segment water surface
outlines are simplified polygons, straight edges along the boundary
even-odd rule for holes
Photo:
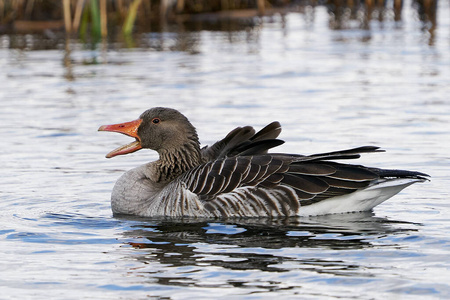
[[[277,297],[312,299],[348,298],[363,299],[399,299],[450,298],[450,236],[449,206],[450,118],[450,30],[449,5],[441,1],[436,28],[431,33],[408,3],[404,5],[403,22],[372,21],[366,29],[350,25],[340,30],[329,29],[330,16],[324,7],[315,8],[312,15],[293,13],[284,18],[266,19],[252,27],[235,31],[195,31],[140,34],[136,39],[137,48],[123,48],[120,43],[89,49],[76,40],[58,42],[48,50],[33,46],[34,36],[0,36],[0,109],[2,150],[0,154],[2,173],[0,212],[0,282],[2,297],[30,299],[201,298],[270,298]],[[108,200],[115,180],[127,169],[157,158],[155,153],[147,150],[108,160],[103,155],[130,139],[124,136],[96,132],[100,125],[133,120],[144,110],[154,106],[174,107],[186,114],[197,128],[202,144],[211,144],[236,126],[251,125],[259,128],[276,119],[283,124],[281,151],[307,154],[365,145],[379,145],[388,152],[365,155],[360,162],[374,167],[411,169],[430,173],[433,181],[412,186],[376,208],[375,212],[284,220],[185,220],[176,222],[135,218],[113,218]],[[23,47],[13,46],[20,40]]]

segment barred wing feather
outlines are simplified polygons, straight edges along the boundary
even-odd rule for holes
[[[283,154],[271,154],[248,156],[235,156],[218,159],[199,166],[184,174],[180,180],[186,183],[187,188],[192,192],[200,196],[200,199],[206,201],[214,199],[218,195],[231,193],[240,187],[253,187],[277,190],[277,188],[286,187],[293,189],[297,199],[302,206],[314,203],[335,196],[347,194],[368,186],[380,177],[375,172],[364,167],[356,165],[342,164],[331,161],[337,159],[359,157],[360,152],[378,152],[378,147],[360,147],[353,149],[307,156]],[[280,201],[291,201],[294,199],[280,199]],[[233,197],[231,196],[226,198],[232,201]]]

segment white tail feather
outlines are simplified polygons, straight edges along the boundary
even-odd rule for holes
[[[400,178],[398,179],[383,179],[368,187],[354,192],[350,194],[334,197],[303,207],[299,208],[299,216],[311,216],[331,214],[355,212],[368,211],[398,193],[405,188],[413,183],[423,181],[422,179],[408,178]]]

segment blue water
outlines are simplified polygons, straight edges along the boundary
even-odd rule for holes
[[[313,8],[313,18],[297,13],[288,14],[284,23],[278,17],[242,31],[167,32],[140,35],[137,49],[111,45],[108,50],[87,50],[76,40],[70,40],[70,60],[64,63],[64,40],[53,50],[34,50],[34,36],[23,37],[26,49],[16,49],[11,36],[0,36],[0,139],[2,143],[0,154],[2,180],[0,184],[0,286],[2,299],[126,299],[135,298],[200,299],[205,298],[257,299],[278,297],[308,299],[450,299],[450,206],[449,202],[450,130],[450,28],[449,3],[440,2],[436,31],[430,32],[418,19],[409,2],[405,4],[402,23],[372,21],[368,30],[351,25],[341,30],[329,29],[329,15],[324,7]],[[379,145],[388,152],[364,155],[359,163],[377,167],[410,169],[430,173],[431,182],[416,184],[376,208],[374,212],[283,220],[186,220],[178,222],[135,218],[113,218],[108,201],[114,182],[126,170],[157,158],[155,153],[145,150],[122,157],[104,159],[105,153],[130,140],[125,136],[96,132],[100,125],[132,120],[152,106],[172,106],[186,114],[197,128],[202,144],[210,144],[237,126],[252,125],[259,128],[276,119],[283,125],[281,151],[307,154],[364,145]],[[176,47],[187,40],[190,49],[182,51]]]

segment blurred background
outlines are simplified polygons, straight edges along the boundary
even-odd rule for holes
[[[450,218],[449,192],[450,138],[450,1],[422,0],[239,1],[75,0],[0,0],[0,175],[0,255],[2,259],[0,284],[4,298],[49,299],[112,298],[207,299],[214,295],[248,299],[281,296],[307,299],[354,298],[362,299],[399,298],[450,298],[449,274]],[[100,125],[135,120],[144,110],[156,106],[174,107],[186,115],[197,128],[202,145],[211,144],[238,126],[251,125],[258,129],[277,119],[284,126],[280,138],[286,141],[277,151],[306,154],[370,145],[380,146],[387,152],[364,155],[357,163],[378,167],[417,170],[431,175],[431,182],[415,184],[369,213],[289,220],[202,220],[173,223],[166,221],[112,217],[109,200],[114,181],[126,170],[158,158],[156,153],[146,150],[108,160],[105,154],[130,140],[125,136],[96,131]]]

